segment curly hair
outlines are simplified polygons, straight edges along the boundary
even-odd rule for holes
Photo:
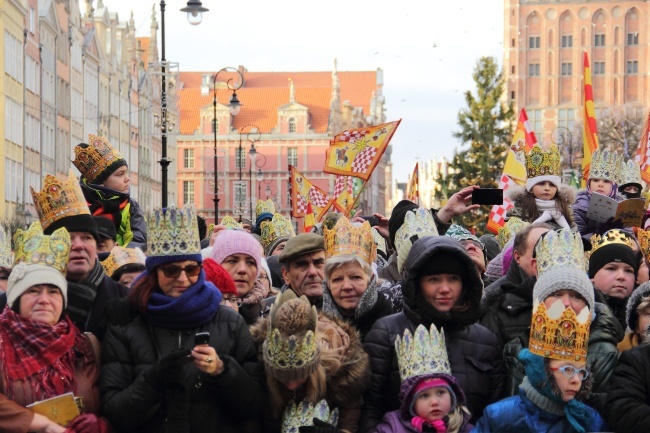
[[[580,401],[584,402],[591,393],[593,382],[593,378],[589,369],[585,367],[588,371],[588,375],[586,379],[582,382],[582,385],[579,391],[576,395],[575,398]],[[551,358],[544,358],[544,365],[546,376],[552,388],[554,394],[561,398],[562,398],[562,394],[557,384],[557,382],[553,373],[550,369]]]
[[[534,194],[531,192],[526,192],[515,204],[515,206],[519,207],[523,210],[521,216],[523,221],[532,222],[536,220],[539,217],[540,213],[537,207]],[[556,203],[557,208],[565,218],[570,227],[574,225],[573,213],[570,210],[570,205],[565,200],[561,198],[558,189],[558,192],[553,199]]]

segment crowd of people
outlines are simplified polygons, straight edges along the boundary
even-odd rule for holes
[[[612,198],[639,197],[643,188],[637,164],[624,164],[615,153],[595,151],[586,189],[579,192],[561,182],[558,150],[534,147],[526,157],[527,180],[507,193],[514,205],[498,235],[477,236],[453,221],[479,207],[470,202],[474,185],[455,193],[440,209],[426,209],[406,199],[395,205],[389,218],[375,212],[376,226],[357,215],[328,214],[308,233],[296,234],[292,222],[276,212],[272,201],[257,201],[254,219],[238,221],[228,215],[210,228],[192,207],[157,209],[145,214],[129,194],[128,163],[105,139],[94,136],[76,147],[74,164],[82,174],[62,180],[47,175],[40,191],[31,190],[40,221],[21,231],[0,233],[0,432],[130,433],[134,432],[359,433],[414,432],[650,432],[650,231],[613,219],[597,222],[588,217],[589,201],[598,193]]]

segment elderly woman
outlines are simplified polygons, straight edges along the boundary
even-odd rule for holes
[[[240,432],[245,420],[254,416],[263,397],[263,390],[256,372],[256,352],[244,320],[233,309],[220,306],[221,294],[213,284],[206,281],[202,265],[196,215],[192,210],[171,207],[164,211],[158,210],[149,217],[148,225],[150,232],[146,270],[135,282],[129,294],[128,301],[112,306],[111,324],[103,343],[101,385],[104,412],[120,432]],[[137,313],[135,317],[129,317],[130,310]]]
[[[0,318],[0,394],[7,398],[1,405],[0,431],[7,432],[92,432],[108,432],[108,426],[106,421],[95,416],[100,412],[99,395],[97,384],[99,373],[98,359],[93,349],[99,344],[95,338],[78,330],[64,312],[67,296],[67,283],[63,274],[67,263],[70,246],[70,236],[65,228],[58,229],[50,236],[43,235],[40,224],[36,222],[25,232],[18,230],[16,234],[16,264],[8,282],[7,292],[7,305]],[[86,412],[74,418],[66,430],[51,420],[23,407],[33,403],[61,395],[72,392],[75,397],[81,397]]]
[[[400,386],[397,358],[394,345],[395,339],[407,329],[413,332],[419,324],[429,327],[433,324],[444,331],[452,373],[467,397],[467,406],[473,415],[480,414],[487,405],[501,398],[504,375],[503,364],[496,336],[478,323],[483,285],[474,263],[463,247],[457,240],[444,236],[425,236],[414,242],[405,261],[402,284],[404,296],[404,311],[381,319],[376,322],[364,341],[364,347],[370,356],[372,379],[364,398],[360,428],[361,432],[371,432],[381,420],[385,413],[400,408],[398,397]]]
[[[378,293],[376,285],[377,277],[372,265],[375,254],[373,235],[369,223],[365,222],[361,225],[351,223],[343,216],[331,230],[324,226],[324,236],[326,261],[324,273],[323,312],[349,322],[357,328],[360,333],[362,341],[368,333],[373,324],[380,318],[395,313],[392,304],[386,297]]]

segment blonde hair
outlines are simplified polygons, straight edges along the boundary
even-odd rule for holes
[[[470,413],[466,406],[457,405],[453,412],[448,415],[447,428],[447,433],[458,433],[463,426],[465,415],[470,415]]]

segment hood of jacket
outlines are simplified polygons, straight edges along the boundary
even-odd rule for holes
[[[458,406],[467,406],[465,394],[454,377],[450,375],[442,373],[432,373],[428,374],[419,375],[408,378],[403,381],[400,387],[399,399],[401,400],[400,412],[405,419],[409,419],[413,416],[410,413],[411,402],[413,398],[413,389],[423,380],[439,378],[443,379],[449,383],[451,388],[455,395]]]
[[[650,283],[644,283],[635,289],[632,293],[630,297],[627,302],[626,311],[626,321],[627,325],[631,331],[635,332],[638,325],[638,321],[639,319],[637,309],[641,302],[643,297],[650,296]]]
[[[589,345],[601,342],[610,343],[616,346],[624,337],[624,332],[616,318],[608,306],[597,301],[595,304],[595,310],[596,316],[590,327],[590,334],[588,342]]]
[[[463,247],[457,240],[446,236],[431,236],[419,239],[413,245],[405,262],[402,288],[404,299],[404,312],[416,323],[421,323],[427,326],[435,323],[437,327],[454,328],[460,328],[478,321],[481,314],[481,308],[480,304],[483,292],[483,282],[472,260]],[[418,275],[421,269],[426,269],[429,264],[434,262],[437,257],[455,257],[466,271],[461,275],[462,281],[462,289],[461,298],[467,305],[463,310],[453,310],[447,313],[436,311],[424,298],[419,283]]]

